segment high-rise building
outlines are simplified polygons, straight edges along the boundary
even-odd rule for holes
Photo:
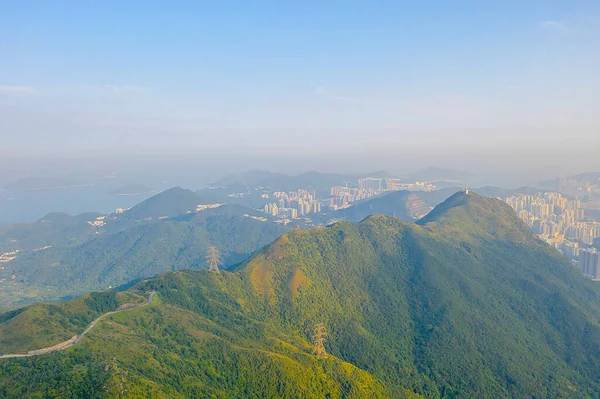
[[[313,202],[312,211],[314,213],[319,213],[320,211],[320,203],[316,202]]]
[[[571,259],[578,259],[580,254],[580,251],[579,244],[575,242],[565,242],[562,247],[563,253],[565,256]]]
[[[595,279],[600,278],[600,255],[597,250],[593,249],[581,249],[579,253],[579,260],[578,265],[584,274]]]
[[[383,189],[384,179],[378,178],[362,178],[358,180],[359,189],[364,190],[381,190]]]

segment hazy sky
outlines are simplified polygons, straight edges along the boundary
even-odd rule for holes
[[[46,1],[0,1],[0,148],[13,153],[28,151],[53,153],[84,149],[172,148],[199,151],[232,149],[267,153],[276,149],[282,154],[380,152],[433,158],[449,153],[456,155],[445,159],[458,162],[466,156],[501,163],[507,156],[526,164],[529,156],[549,164],[568,161],[580,168],[599,167],[600,135],[600,2],[596,0],[410,1]]]

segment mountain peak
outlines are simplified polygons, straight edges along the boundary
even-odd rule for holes
[[[10,397],[42,395],[50,389],[45,375],[62,377],[56,396],[89,391],[89,396],[119,396],[124,382],[132,396],[139,392],[156,397],[190,397],[330,397],[334,398],[501,397],[593,397],[600,389],[600,290],[555,251],[530,235],[525,245],[515,241],[527,228],[504,202],[461,191],[447,199],[417,225],[384,215],[374,215],[357,224],[342,221],[325,228],[287,232],[234,269],[217,273],[190,270],[170,272],[140,282],[124,292],[105,291],[61,303],[31,306],[18,313],[0,314],[0,353],[20,355],[30,350],[55,347],[82,331],[103,313],[148,299],[151,291],[159,298],[144,308],[104,317],[72,350],[0,363],[0,391]],[[327,330],[326,361],[314,355],[312,339],[319,324]],[[196,370],[218,370],[219,378]],[[190,254],[201,261],[203,252]],[[83,372],[72,373],[74,363]]]
[[[194,209],[197,205],[201,203],[201,198],[196,194],[193,191],[179,187],[174,187],[155,195],[138,204],[125,213],[126,217],[133,219],[155,218],[163,216],[173,216],[186,213],[186,211]]]
[[[497,198],[484,197],[470,190],[462,190],[457,192],[438,205],[427,215],[416,223],[424,227],[456,230],[459,235],[469,234],[488,235],[500,238],[508,238],[520,241],[532,238],[533,234],[528,227],[518,217],[511,207]]]

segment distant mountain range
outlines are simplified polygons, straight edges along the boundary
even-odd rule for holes
[[[343,219],[358,222],[373,214],[383,214],[397,217],[403,220],[416,220],[428,213],[431,208],[421,198],[425,196],[422,192],[399,191],[395,191],[384,195],[357,202],[351,206],[334,212],[332,216],[337,219]]]
[[[53,177],[25,177],[17,180],[6,185],[5,185],[4,189],[9,190],[39,190],[85,186],[89,185],[89,182],[74,179]]]
[[[113,190],[109,191],[106,195],[115,196],[125,196],[136,195],[147,194],[156,192],[156,190],[145,186],[139,185],[130,185]]]
[[[424,169],[414,172],[409,175],[409,178],[418,181],[443,181],[466,182],[476,176],[472,174],[467,172],[452,169],[435,167],[429,167]]]
[[[569,179],[584,181],[596,182],[596,184],[600,183],[600,172],[587,172],[589,173],[584,173],[568,176],[568,180]],[[552,179],[544,180],[539,182],[540,186],[544,187],[548,189],[557,190],[559,189],[560,178],[554,178]]]
[[[38,357],[0,360],[0,392],[5,396],[40,397],[51,391],[55,397],[106,397],[235,398],[596,398],[600,389],[600,287],[571,266],[559,253],[538,239],[505,202],[459,191],[415,224],[383,215],[370,216],[359,223],[341,222],[322,229],[289,231],[232,270],[218,274],[191,270],[168,272],[141,282],[124,292],[103,291],[58,304],[37,304],[0,316],[0,353],[19,353],[56,344],[81,333],[91,320],[126,303],[139,303],[156,291],[153,304],[104,318],[77,346]],[[314,350],[319,323],[326,334],[323,347],[327,356],[317,356]]]
[[[225,177],[215,182],[215,186],[234,186],[255,187],[260,186],[283,190],[287,191],[292,190],[296,190],[300,188],[313,189],[317,191],[324,190],[329,190],[330,187],[347,183],[356,184],[358,177],[385,177],[386,173],[381,171],[373,172],[366,175],[346,174],[324,173],[313,171],[306,172],[295,176],[264,171],[251,171]]]
[[[203,203],[203,199],[191,190],[184,189],[179,187],[176,187],[162,192],[158,195],[153,196],[129,209],[122,217],[132,220],[142,220],[150,218],[170,217],[183,214],[196,209],[197,205]]]
[[[375,197],[356,202],[347,208],[336,211],[327,215],[335,218],[348,220],[357,222],[373,214],[382,214],[390,216],[394,216],[407,221],[413,221],[419,219],[424,216],[436,205],[442,202],[462,188],[456,187],[448,187],[439,190],[431,191],[405,191],[407,190],[394,191]],[[472,191],[488,197],[496,197],[503,198],[518,194],[537,194],[541,190],[531,187],[523,187],[516,189],[507,189],[491,186],[471,189]]]
[[[75,216],[58,213],[49,214],[36,222],[7,225],[0,224],[0,254],[18,252],[0,259],[0,307],[7,308],[34,301],[56,299],[97,289],[117,286],[164,271],[205,267],[204,255],[209,245],[216,245],[222,253],[224,267],[243,261],[253,251],[269,243],[284,232],[303,224],[283,226],[275,223],[272,217],[255,209],[262,208],[265,200],[255,193],[254,197],[238,199],[222,195],[209,198],[214,190],[201,190],[202,196],[189,190],[176,187],[153,196],[120,214],[87,213]],[[397,191],[358,202],[348,208],[313,216],[314,223],[327,223],[331,220],[348,220],[358,222],[373,214],[383,214],[409,221],[417,220],[425,215],[435,206],[456,192],[459,188],[448,188],[430,192]],[[526,187],[513,191],[489,186],[472,190],[483,195],[504,197],[518,193],[537,193],[538,189]],[[204,204],[213,204],[214,208],[196,208]],[[252,208],[241,204],[257,205]]]
[[[263,184],[261,182],[290,177],[288,175],[260,170],[252,170],[245,172],[226,176],[217,180],[213,185],[220,186],[258,186]]]
[[[258,170],[253,170],[243,173],[227,176],[216,181],[214,186],[231,186],[254,187],[260,186],[280,189],[285,190],[292,190],[300,188],[328,189],[332,186],[338,185],[342,185],[349,182],[356,184],[358,178],[380,178],[391,177],[386,171],[379,171],[363,174],[345,174],[323,173],[312,171],[293,176],[284,174]],[[448,181],[463,182],[475,176],[466,172],[450,169],[431,167],[414,172],[406,178],[412,181]]]
[[[570,177],[570,178],[578,180],[596,181],[600,180],[600,172],[589,172],[587,173],[583,173],[571,176]]]

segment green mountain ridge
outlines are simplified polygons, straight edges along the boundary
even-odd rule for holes
[[[74,216],[63,214],[51,214],[34,223],[15,225],[0,231],[0,253],[19,250],[12,260],[0,265],[0,306],[13,307],[40,300],[53,300],[94,290],[116,287],[137,279],[146,278],[165,271],[187,268],[206,268],[205,255],[209,246],[217,245],[222,257],[222,268],[244,261],[255,250],[271,242],[290,228],[275,223],[267,216],[268,223],[254,218],[265,215],[240,205],[226,204],[219,207],[195,212],[196,206],[204,202],[191,191],[175,188],[154,196],[122,214],[117,215],[85,214]]]
[[[37,221],[32,223],[4,224],[0,224],[0,251],[27,250],[32,250],[49,245],[65,245],[82,242],[88,240],[94,231],[90,229],[89,223],[104,215],[97,213],[88,213],[72,216],[62,213],[50,213]]]
[[[133,207],[123,214],[126,218],[139,220],[149,218],[170,217],[186,213],[187,211],[195,209],[197,205],[203,203],[203,199],[192,191],[178,187],[175,187],[164,191],[157,195],[151,197]]]
[[[381,215],[370,216],[359,223],[340,222],[325,228],[290,231],[259,251],[231,272],[215,273],[188,270],[169,272],[141,282],[126,292],[139,297],[154,289],[157,299],[149,306],[107,317],[78,344],[64,351],[33,358],[0,360],[0,392],[8,396],[81,397],[82,392],[94,397],[235,398],[286,398],[309,397],[350,398],[470,398],[597,398],[600,391],[600,289],[567,263],[557,252],[533,236],[512,211],[500,201],[457,192],[416,224]],[[35,337],[35,343],[52,345],[71,336],[73,332],[54,333],[54,341],[41,342],[54,328],[47,318],[35,318],[35,305],[2,317],[0,337],[14,336],[18,326],[29,326],[21,335]],[[326,325],[328,358],[320,359],[312,354],[311,336],[317,323]],[[32,349],[33,339],[12,341],[0,338],[0,352],[11,353]],[[55,313],[75,317],[89,308],[75,309],[71,302],[50,305]]]

